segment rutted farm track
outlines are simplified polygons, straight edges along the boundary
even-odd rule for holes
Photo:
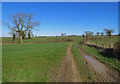
[[[96,59],[88,53],[86,53],[88,52],[83,49],[77,44],[76,45],[76,46],[80,51],[82,55],[83,55],[86,60],[86,61],[89,65],[89,67],[93,67],[92,68],[98,75],[100,79],[104,82],[118,82],[119,81],[118,77],[119,79],[118,75],[119,76],[118,74],[114,73],[111,69],[106,66],[104,66],[106,65],[100,62],[100,61]]]
[[[79,74],[75,65],[71,50],[72,45],[71,43],[68,47],[66,56],[64,60],[61,65],[60,69],[58,73],[57,80],[57,82],[81,82],[81,80]]]
[[[84,81],[80,79],[80,74],[79,74],[73,58],[72,51],[71,52],[72,48],[72,44],[71,43],[68,47],[66,55],[63,61],[60,66],[60,68],[57,75],[57,80],[55,81],[60,82],[84,82]],[[99,81],[104,82],[118,82],[118,75],[116,74],[112,71],[106,66],[98,60],[93,57],[89,54],[77,44],[76,43],[76,47],[81,51],[79,52],[83,55],[86,60],[82,60],[85,61],[87,64],[88,62],[88,67],[92,69],[92,71],[93,71],[98,75],[99,79]]]

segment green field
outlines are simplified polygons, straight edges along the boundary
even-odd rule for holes
[[[61,42],[57,43],[42,43],[24,44],[3,44],[2,47],[2,65],[3,75],[2,73],[3,78],[3,82],[51,82],[53,78],[51,71],[55,72],[55,70],[57,71],[61,62],[62,62],[64,57],[66,54],[67,46],[72,42]],[[35,37],[30,39],[26,39],[22,41],[25,42],[40,42],[59,41],[64,41],[73,40],[73,42],[72,51],[75,62],[76,65],[82,80],[82,81],[86,82],[90,82],[98,79],[95,77],[95,73],[91,72],[87,65],[86,64],[80,51],[77,49],[76,44],[77,43],[78,43],[80,47],[84,48],[87,52],[107,65],[118,70],[120,70],[120,64],[119,66],[120,61],[116,58],[111,58],[105,57],[100,54],[98,50],[91,47],[86,46],[82,44],[79,43],[86,37],[75,36],[73,37]],[[104,38],[101,36],[92,36],[88,38],[102,38],[104,39],[96,40],[91,40],[91,42],[101,43],[105,43],[105,45],[109,43],[110,42],[114,43],[113,44],[118,41],[117,38],[119,37],[115,36],[111,38]],[[12,38],[10,37],[5,37],[3,38],[2,39],[2,43],[13,42],[17,42],[19,41],[18,37],[16,40],[12,40]],[[105,35],[104,37],[106,37]]]
[[[120,3],[116,2],[106,3],[101,1],[97,1],[90,3],[92,1],[81,1],[69,0],[60,1],[62,0],[52,2],[50,1],[46,2],[42,1],[39,2],[35,0],[28,2],[30,0],[14,0],[16,1],[10,0],[3,0],[3,3],[1,3],[1,22],[0,27],[1,25],[0,36],[0,83],[6,84],[7,83],[34,83],[39,83],[43,84],[56,83],[54,84],[65,83],[67,84],[72,83],[84,83],[90,82],[94,84],[96,82],[100,82],[100,84],[106,82],[120,82],[120,42],[118,42],[120,38],[120,30],[116,27],[120,27],[118,24],[118,11],[120,7]]]
[[[48,73],[49,75],[50,70],[52,70],[56,69],[59,64],[62,60],[62,59],[65,55],[67,47],[69,43],[42,43],[40,44],[21,44],[7,45],[3,45],[2,48],[2,54],[3,68],[2,66],[3,74],[3,82],[42,82],[40,81],[45,82],[52,81],[49,78]]]

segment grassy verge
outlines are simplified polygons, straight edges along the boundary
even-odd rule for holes
[[[40,44],[21,44],[7,45],[3,45],[2,48],[3,52],[2,50],[3,57],[2,58],[3,63],[2,67],[3,73],[2,71],[3,78],[3,82],[47,82],[51,81],[48,77],[49,72],[54,69],[58,67],[59,63],[63,60],[61,60],[65,55],[67,47],[69,43],[42,43]]]
[[[80,76],[82,81],[87,82],[94,81],[95,77],[94,78],[94,73],[92,72],[91,71],[86,64],[83,59],[83,57],[80,52],[77,48],[75,44],[73,44],[72,49],[73,54],[75,62],[76,65],[78,70],[79,70]]]
[[[110,45],[114,46],[115,43],[118,42],[118,36],[114,36],[116,37],[108,38],[110,37],[103,39],[101,39],[97,40],[99,39],[95,40],[91,40],[90,43],[96,43],[94,44],[98,43],[97,44],[106,46]]]
[[[85,49],[85,50],[93,55],[93,56],[101,61],[106,64],[113,68],[118,70],[119,72],[120,70],[120,60],[119,62],[117,58],[110,58],[102,56],[99,52],[99,51],[93,48],[89,47],[85,45],[80,44],[81,47]]]

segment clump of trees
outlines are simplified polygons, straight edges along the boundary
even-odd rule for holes
[[[114,31],[111,29],[106,28],[105,27],[104,32],[96,32],[96,34],[98,37],[101,33],[101,36],[105,35],[103,34],[106,33],[106,35],[110,37]]]
[[[34,15],[30,13],[27,13],[19,12],[15,14],[13,14],[13,15],[9,17],[10,22],[7,22],[6,24],[7,26],[10,30],[16,32],[14,33],[18,33],[19,37],[20,41],[19,39],[20,43],[22,43],[22,38],[23,40],[26,35],[25,33],[29,30],[30,30],[34,29],[40,25],[40,22],[38,21],[33,21],[34,17]],[[14,36],[15,38],[15,35]]]

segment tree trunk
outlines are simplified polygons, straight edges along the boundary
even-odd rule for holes
[[[22,34],[20,37],[20,42],[22,45]]]

